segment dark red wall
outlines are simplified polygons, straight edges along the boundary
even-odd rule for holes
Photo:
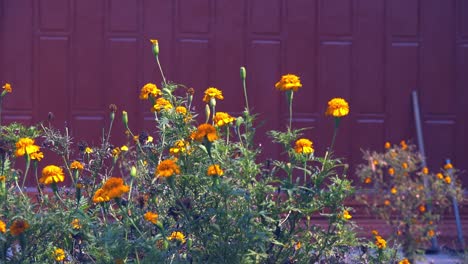
[[[159,39],[162,63],[168,79],[196,88],[196,100],[201,100],[203,90],[212,85],[223,90],[226,100],[218,104],[218,111],[239,112],[243,109],[243,96],[239,78],[239,66],[246,66],[251,105],[261,120],[266,120],[265,129],[285,128],[287,113],[284,97],[273,88],[281,74],[294,73],[300,76],[304,86],[296,95],[294,109],[294,127],[314,127],[307,134],[313,141],[320,156],[331,140],[332,121],[323,115],[328,99],[339,96],[346,98],[351,104],[351,115],[344,119],[337,144],[337,154],[353,164],[361,162],[361,148],[382,150],[384,141],[398,142],[402,139],[416,139],[410,97],[412,89],[419,91],[428,161],[432,169],[438,166],[449,156],[457,167],[468,170],[468,106],[468,1],[462,0],[227,0],[0,0],[0,83],[11,82],[15,92],[6,99],[5,121],[16,120],[31,124],[45,120],[49,111],[55,112],[55,126],[62,126],[66,120],[76,141],[83,138],[98,145],[103,125],[107,125],[107,106],[112,103],[129,112],[131,126],[137,131],[144,128],[151,130],[152,123],[148,105],[138,101],[138,90],[147,82],[162,82],[150,50],[150,37]],[[260,140],[268,153],[278,150],[267,140]],[[123,129],[119,121],[114,133],[114,138],[123,138]]]

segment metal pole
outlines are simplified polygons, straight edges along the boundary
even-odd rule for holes
[[[460,245],[462,249],[465,249],[465,245],[463,237],[463,233],[461,223],[458,205],[458,202],[455,196],[452,196],[452,200],[455,218],[456,220],[457,230],[457,234]],[[450,178],[453,178],[453,169],[451,168],[447,170],[447,172]],[[454,187],[454,181],[451,181],[450,187],[453,189]],[[450,159],[446,159],[446,164],[451,164]]]
[[[416,129],[417,134],[418,146],[420,152],[422,156],[422,165],[423,167],[427,167],[423,136],[422,129],[420,113],[417,91],[413,90],[412,93],[413,110],[414,114]],[[434,235],[431,239],[431,247],[430,251],[437,252],[439,249],[436,237]],[[428,199],[431,200],[431,195],[429,189],[427,177],[424,177],[423,180],[424,180],[424,184]],[[428,204],[428,210],[431,211],[431,204]]]

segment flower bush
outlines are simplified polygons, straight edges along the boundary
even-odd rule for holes
[[[356,227],[352,220],[352,209],[343,203],[355,191],[347,177],[347,165],[333,155],[333,146],[341,120],[349,113],[348,103],[342,98],[331,99],[326,113],[334,119],[335,128],[332,142],[324,156],[316,155],[312,140],[302,137],[303,129],[295,129],[291,127],[293,96],[302,86],[299,77],[291,74],[283,76],[275,87],[287,95],[290,117],[289,124],[284,131],[270,131],[269,135],[274,143],[281,144],[286,155],[284,159],[264,162],[258,162],[261,151],[254,142],[255,120],[249,109],[246,81],[246,69],[242,66],[240,72],[246,107],[241,116],[234,117],[225,112],[216,112],[216,108],[224,108],[218,101],[225,99],[220,88],[209,87],[202,98],[195,97],[194,90],[166,81],[158,57],[160,44],[152,39],[152,49],[163,78],[161,88],[151,82],[143,86],[138,96],[154,114],[155,127],[151,132],[133,131],[126,111],[122,111],[121,121],[124,125],[127,141],[124,146],[116,147],[110,143],[112,126],[116,119],[117,107],[110,105],[110,125],[98,146],[89,146],[85,142],[73,143],[66,129],[62,132],[54,127],[41,125],[26,127],[16,123],[1,127],[0,150],[1,179],[0,192],[0,259],[2,263],[294,263],[338,263],[353,260],[357,262],[396,262],[396,251],[388,248],[384,238],[366,242],[356,238]],[[204,123],[198,124],[192,106],[193,99],[206,102]],[[44,156],[40,149],[47,149],[58,154],[63,164],[39,164]],[[36,180],[37,193],[25,192],[26,179]],[[369,247],[369,251],[349,255],[363,243]],[[25,169],[21,170],[14,165],[18,159],[25,159]],[[1,98],[11,91],[11,85],[5,84]],[[318,218],[325,220],[326,224],[319,224]]]
[[[448,209],[451,204],[451,198],[461,201],[463,197],[461,185],[457,180],[458,171],[449,163],[436,172],[430,172],[428,168],[423,166],[423,158],[414,145],[401,141],[399,145],[392,146],[390,142],[385,143],[385,152],[381,153],[365,151],[363,156],[367,163],[359,166],[357,172],[363,184],[374,191],[372,194],[364,193],[357,198],[366,205],[370,212],[382,219],[392,228],[392,233],[395,234],[394,239],[403,245],[403,250],[410,261],[414,260],[421,247],[437,234],[437,226],[444,211]]]

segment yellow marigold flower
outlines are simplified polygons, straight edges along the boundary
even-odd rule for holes
[[[6,180],[6,176],[2,175],[0,177],[0,182],[5,182]]]
[[[5,233],[6,231],[6,226],[5,221],[4,223],[1,219],[0,222],[0,231],[1,233]]]
[[[385,249],[386,247],[386,240],[381,237],[382,236],[376,235],[378,236],[375,236],[376,241],[375,242],[376,246],[380,249]]]
[[[16,236],[22,234],[25,230],[29,228],[29,225],[27,221],[22,219],[15,219],[10,227],[10,231],[11,235]]]
[[[17,157],[24,156],[25,154],[29,155],[33,153],[37,152],[40,150],[39,146],[38,146],[34,144],[34,140],[30,138],[20,138],[16,143],[16,147],[15,156]]]
[[[35,160],[40,161],[44,158],[44,156],[43,152],[38,151],[38,152],[31,153],[30,156],[31,160]]]
[[[177,113],[182,115],[186,115],[187,113],[187,111],[186,107],[182,106],[177,106],[175,110],[176,112]]]
[[[12,91],[11,84],[9,83],[5,83],[2,87],[4,90],[5,91],[9,93],[13,92]]]
[[[214,123],[219,127],[220,127],[231,124],[231,123],[235,121],[235,118],[231,116],[227,113],[223,112],[216,112],[214,119]]]
[[[148,212],[144,214],[144,218],[145,220],[150,222],[154,224],[157,224],[159,215],[156,213],[150,212]]]
[[[384,205],[387,206],[389,206],[391,203],[388,199],[384,201]]]
[[[352,218],[352,215],[346,210],[343,211],[343,216],[342,217],[346,220],[348,220]]]
[[[390,149],[391,147],[391,143],[389,142],[385,142],[385,146],[384,144],[385,149]]]
[[[158,45],[158,40],[156,39],[150,39],[150,42],[154,45]]]
[[[370,184],[372,181],[373,180],[369,177],[366,177],[364,181],[365,184]]]
[[[379,234],[377,230],[373,230],[371,231],[374,236],[377,236]]]
[[[405,161],[403,164],[402,162],[402,168],[404,169],[408,169],[408,165]]]
[[[409,260],[406,258],[404,258],[404,259],[398,262],[398,264],[411,264]]]
[[[422,170],[422,173],[425,175],[427,175],[429,172],[428,168],[426,167],[425,166]]]
[[[111,153],[113,157],[114,157],[118,156],[121,152],[120,148],[116,147],[117,148],[112,149]]]
[[[170,148],[169,153],[174,156],[178,156],[180,153],[184,153],[187,152],[189,144],[188,142],[182,139],[175,142],[174,147]]]
[[[349,114],[349,106],[347,102],[342,98],[333,98],[328,102],[328,106],[325,114],[329,116],[340,117],[341,117],[345,116]]]
[[[204,102],[209,103],[210,99],[213,98],[221,100],[225,99],[224,98],[221,90],[217,90],[219,89],[212,87],[210,87],[205,90],[203,100]]]
[[[396,188],[394,186],[391,190],[392,195],[393,194],[396,194],[398,192]]]
[[[54,183],[63,182],[65,178],[63,170],[59,167],[54,165],[49,165],[45,167],[44,167],[42,171],[42,177],[38,179],[40,183],[47,185]]]
[[[179,242],[184,243],[186,242],[185,236],[182,232],[178,231],[173,231],[175,232],[172,232],[170,236],[166,238],[170,241],[175,240],[181,241]]]
[[[388,171],[389,175],[394,175],[395,171],[394,168],[389,168]]]
[[[89,147],[86,147],[85,149],[85,153],[88,154],[89,154],[93,153],[93,149]]]
[[[72,220],[71,225],[73,229],[81,229],[81,227],[82,227],[79,219],[76,218]]]
[[[64,260],[66,256],[64,250],[60,248],[58,248],[54,250],[54,259],[57,261],[62,261]]]
[[[425,205],[420,205],[419,208],[418,208],[421,213],[423,213],[427,210],[426,209]]]
[[[103,189],[99,188],[95,193],[93,197],[93,201],[94,203],[98,203],[110,201],[110,199],[107,195],[105,191]]]
[[[72,162],[70,166],[71,169],[73,170],[77,170],[82,171],[84,168],[83,164],[80,162],[75,160],[75,161]]]
[[[444,179],[444,175],[441,173],[437,173],[436,176],[440,179]]]
[[[218,139],[217,131],[216,130],[212,125],[208,124],[205,123],[198,126],[197,130],[192,133],[191,135],[191,139],[194,140],[201,142],[202,142],[205,137],[210,142],[212,142]]]
[[[166,177],[164,178],[170,177],[176,174],[180,174],[180,169],[179,167],[173,159],[167,159],[159,163],[156,173],[156,177]]]
[[[401,148],[404,150],[406,150],[408,146],[407,145],[405,141],[403,139],[400,143]]]
[[[295,143],[295,145],[294,149],[296,153],[310,154],[310,153],[314,152],[312,140],[311,142],[310,140],[305,138],[300,138],[302,139],[298,139]]]
[[[427,234],[428,237],[433,237],[435,234],[434,229],[433,231],[432,229],[428,231]]]
[[[444,165],[444,169],[447,170],[454,168],[452,167],[454,166],[450,163],[448,163]]]
[[[287,91],[291,90],[295,92],[300,88],[302,87],[302,85],[299,77],[293,74],[286,74],[281,77],[280,81],[278,81],[275,85],[276,89],[280,90],[281,91]]]
[[[129,149],[126,145],[122,145],[124,146],[121,146],[120,150],[125,152],[129,150]]]
[[[220,167],[218,164],[214,164],[216,165],[212,165],[208,167],[207,174],[209,176],[221,176],[225,173],[224,172]]]
[[[139,99],[143,100],[147,100],[150,97],[155,98],[159,95],[162,95],[162,93],[160,89],[158,89],[156,85],[152,83],[148,83],[144,85],[141,90],[140,93]]]
[[[159,112],[162,110],[169,110],[173,108],[172,104],[167,100],[164,98],[161,97],[157,99],[154,105],[151,110],[153,112]]]
[[[450,184],[451,182],[451,178],[448,176],[446,176],[445,179],[444,179],[447,184]]]

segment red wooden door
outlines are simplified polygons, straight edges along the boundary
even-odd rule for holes
[[[318,152],[322,153],[331,140],[332,122],[324,116],[326,102],[333,97],[345,97],[351,104],[351,115],[344,120],[337,143],[337,154],[353,164],[361,162],[361,148],[382,150],[384,141],[398,142],[402,139],[416,140],[412,114],[410,93],[414,89],[419,91],[428,160],[431,168],[437,168],[447,156],[461,169],[468,170],[467,108],[464,104],[468,99],[468,2],[461,0],[391,0],[246,0],[240,1],[216,0],[0,0],[0,81],[13,83],[14,94],[6,100],[5,120],[32,124],[45,120],[49,111],[55,114],[55,126],[61,127],[66,121],[75,140],[85,139],[92,144],[99,144],[103,126],[107,127],[108,104],[115,103],[119,109],[128,111],[131,125],[136,131],[146,129],[151,133],[152,119],[147,106],[138,101],[138,91],[145,82],[162,82],[150,50],[149,38],[158,38],[161,49],[161,60],[168,79],[196,88],[196,100],[200,101],[203,90],[212,85],[222,89],[227,99],[218,106],[223,111],[238,113],[244,109],[239,78],[239,66],[246,66],[251,105],[265,123],[264,130],[284,128],[287,120],[286,104],[282,94],[274,90],[274,84],[285,72],[300,75],[304,86],[296,95],[294,109],[294,127],[314,127],[307,134],[313,141]],[[114,139],[121,143],[124,137],[122,125],[118,121],[114,131]],[[258,138],[268,154],[278,150],[262,137]]]

